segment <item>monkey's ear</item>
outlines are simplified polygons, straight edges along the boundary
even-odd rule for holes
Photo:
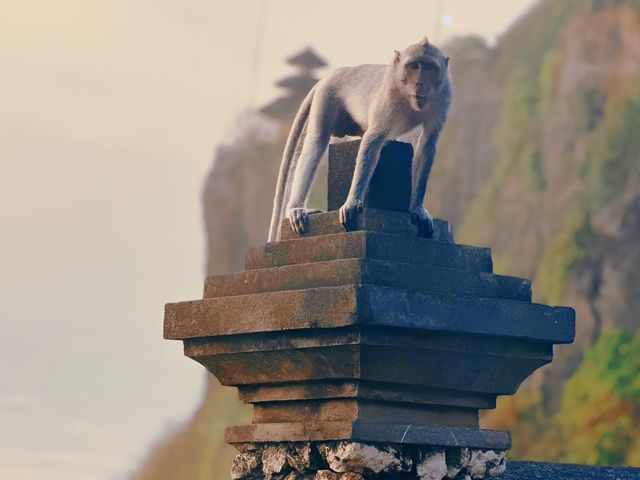
[[[448,68],[449,64],[450,57],[445,57],[445,67]]]
[[[396,66],[399,62],[401,57],[401,53],[399,51],[395,50],[394,51],[394,64],[396,64]]]

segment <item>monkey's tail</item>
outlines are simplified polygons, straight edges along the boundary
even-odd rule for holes
[[[288,200],[284,198],[287,190],[287,185],[291,172],[291,165],[299,142],[306,125],[316,87],[314,86],[309,92],[303,101],[297,113],[288,136],[280,167],[273,207],[268,239],[269,243],[277,240],[280,225],[283,215],[283,211]]]

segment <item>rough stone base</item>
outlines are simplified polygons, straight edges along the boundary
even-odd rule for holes
[[[464,448],[435,448],[410,446],[394,444],[376,445],[345,441],[328,442],[279,443],[267,444],[246,444],[239,446],[240,452],[235,459],[231,474],[232,480],[364,480],[368,479],[391,480],[473,480],[502,474],[506,468],[505,451],[480,450]]]

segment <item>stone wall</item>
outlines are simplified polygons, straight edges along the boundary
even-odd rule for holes
[[[500,475],[506,470],[505,452],[463,448],[440,449],[400,445],[387,445],[383,446],[349,441],[325,442],[277,443],[264,445],[248,444],[241,446],[241,451],[235,459],[232,471],[232,480],[369,480],[379,479],[392,480],[399,479],[433,480],[454,479],[458,480],[471,479],[482,479],[489,475]]]

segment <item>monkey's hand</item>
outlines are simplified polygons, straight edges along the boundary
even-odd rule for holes
[[[289,209],[287,216],[289,220],[291,225],[295,232],[301,235],[303,234],[307,223],[308,215],[314,213],[319,213],[321,210],[313,209],[308,209],[299,207]]]
[[[417,228],[419,237],[429,238],[433,238],[434,228],[433,219],[428,211],[424,207],[420,205],[420,206],[412,208],[410,212],[411,216],[411,221]]]
[[[365,204],[359,200],[348,198],[339,210],[339,220],[344,229],[348,231],[355,228],[357,215],[361,212]]]

